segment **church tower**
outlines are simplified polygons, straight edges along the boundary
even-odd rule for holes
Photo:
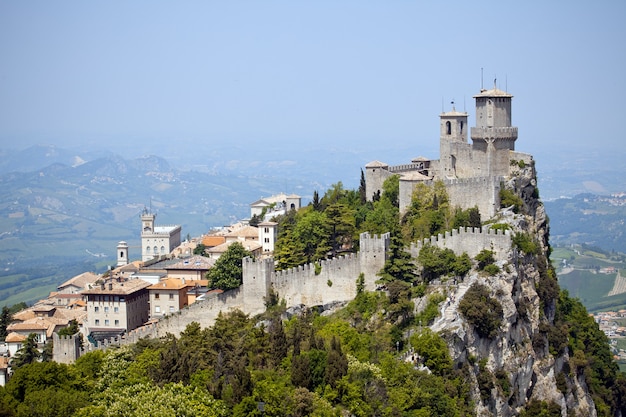
[[[469,148],[467,137],[468,123],[467,125],[468,115],[466,112],[457,112],[454,106],[454,102],[451,102],[453,106],[451,112],[445,112],[440,114],[440,163],[441,171],[440,173],[443,178],[454,178],[461,173],[457,171],[457,160],[459,153],[463,154],[467,152],[458,148]]]
[[[128,244],[124,241],[120,241],[117,246],[117,267],[125,266],[129,263],[128,248]]]

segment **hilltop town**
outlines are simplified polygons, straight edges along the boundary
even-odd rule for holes
[[[268,307],[280,303],[285,313],[317,306],[320,311],[330,311],[351,301],[364,292],[380,293],[396,301],[395,310],[380,314],[399,329],[395,346],[397,355],[412,333],[426,328],[444,338],[454,369],[463,369],[472,385],[470,392],[477,414],[519,415],[529,401],[549,402],[566,414],[573,411],[595,416],[595,402],[605,401],[604,394],[588,391],[589,382],[568,371],[587,362],[571,357],[566,345],[569,314],[576,309],[560,311],[561,297],[555,275],[548,262],[549,249],[547,216],[539,199],[533,156],[515,150],[518,128],[512,125],[512,95],[495,87],[475,95],[476,125],[468,129],[468,114],[454,109],[440,114],[440,157],[437,161],[418,156],[406,164],[391,166],[378,160],[366,164],[359,191],[343,191],[340,183],[304,208],[298,195],[275,195],[251,203],[249,218],[199,237],[183,241],[181,225],[158,225],[156,213],[146,207],[140,214],[141,248],[132,248],[123,240],[116,245],[116,265],[101,276],[86,272],[63,283],[49,298],[14,316],[15,322],[7,325],[8,358],[20,357],[21,348],[34,337],[41,350],[53,340],[52,360],[70,365],[88,352],[148,340],[178,337],[194,326],[208,328],[225,314],[262,315]],[[248,255],[241,260],[241,282],[224,290],[215,288],[207,277],[239,242]],[[338,195],[370,209],[356,229],[357,212],[339,201]],[[399,358],[415,362],[415,369],[434,371],[418,361],[410,347]],[[317,236],[316,221],[327,221],[326,237]],[[76,333],[59,335],[59,328],[78,325]],[[298,216],[308,217],[310,224],[298,223]],[[469,303],[487,303],[479,308],[467,308]],[[3,366],[5,378],[9,374],[10,360]],[[402,239],[411,241],[405,248],[398,244]],[[490,374],[491,386],[481,379]],[[315,346],[315,336],[308,343]]]

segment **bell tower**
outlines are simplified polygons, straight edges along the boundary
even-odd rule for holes
[[[465,112],[457,112],[454,106],[454,102],[452,102],[452,110],[448,112],[444,112],[440,114],[440,153],[441,175],[445,177],[453,178],[457,176],[457,159],[460,147],[463,148],[468,146],[467,134],[468,126],[467,121],[469,115]]]
[[[117,246],[117,267],[124,266],[128,264],[129,262],[128,250],[128,246],[127,242],[123,241],[120,241]]]

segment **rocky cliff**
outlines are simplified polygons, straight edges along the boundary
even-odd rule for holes
[[[572,332],[578,325],[567,322],[562,304],[570,302],[566,295],[560,294],[555,273],[549,262],[549,228],[547,216],[538,195],[534,165],[519,167],[508,182],[503,184],[514,204],[498,212],[491,227],[510,230],[513,237],[511,246],[506,254],[499,254],[496,263],[500,272],[473,271],[459,284],[445,287],[449,299],[442,310],[442,315],[431,327],[445,338],[457,368],[466,368],[469,372],[477,416],[516,416],[533,403],[544,409],[560,410],[562,416],[622,415],[615,396],[604,397],[592,394],[589,386],[590,372],[583,367],[594,361],[588,357],[579,362],[569,355],[585,355],[574,349]]]

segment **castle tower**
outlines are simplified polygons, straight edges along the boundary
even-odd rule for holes
[[[447,177],[454,178],[460,173],[457,170],[457,157],[459,157],[459,148],[467,148],[467,133],[468,127],[467,120],[469,115],[465,112],[459,112],[455,110],[454,101],[452,111],[440,114],[440,175],[445,178]]]
[[[486,150],[489,142],[493,143],[494,149],[499,150],[503,149],[514,150],[517,137],[517,127],[511,126],[511,107],[512,95],[498,89],[494,86],[492,90],[482,90],[479,94],[474,96],[476,103],[476,127],[471,128],[471,137],[473,141],[475,150]]]
[[[489,177],[507,176],[509,171],[510,151],[515,151],[515,142],[518,136],[518,128],[511,125],[511,102],[513,96],[496,88],[494,81],[494,88],[490,90],[482,90],[478,95],[474,96],[476,103],[476,127],[471,127],[471,136],[473,143],[473,150],[478,153],[483,152],[484,158],[483,166],[487,169],[484,174]]]
[[[120,241],[117,246],[117,265],[118,267],[127,265],[129,262],[128,250],[128,246],[127,242],[123,241]]]

